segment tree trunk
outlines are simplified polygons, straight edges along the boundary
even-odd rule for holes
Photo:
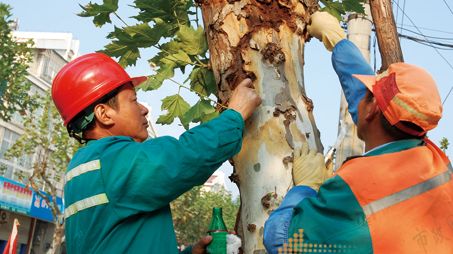
[[[343,93],[342,91],[340,109],[340,118],[337,143],[334,145],[337,149],[336,154],[335,169],[338,169],[348,157],[362,154],[364,149],[364,143],[357,137],[357,127],[354,123],[348,111],[348,105]],[[370,61],[370,39],[372,24],[370,11],[370,7],[368,3],[364,3],[365,15],[353,13],[348,16],[348,40],[352,41],[360,50],[363,55],[368,62]]]
[[[315,124],[312,112],[313,103],[305,94],[303,79],[303,50],[307,35],[305,26],[311,13],[318,9],[317,1],[283,0],[276,1],[266,0],[206,0],[200,2],[209,45],[211,63],[219,88],[219,98],[222,103],[227,103],[232,90],[244,77],[253,78],[255,87],[262,98],[262,104],[247,123],[242,150],[233,160],[235,171],[231,178],[238,184],[241,198],[240,218],[237,227],[238,233],[242,236],[244,253],[264,253],[263,238],[263,226],[270,212],[276,208],[292,185],[292,169],[293,149],[301,146],[303,142],[308,142],[311,148],[322,152],[323,148],[319,138],[320,134]]]
[[[398,36],[392,9],[391,0],[371,0],[370,2],[371,12],[373,19],[376,31],[378,42],[380,52],[382,60],[382,65],[380,71],[381,72],[387,69],[390,64],[398,62],[404,62],[401,48]]]
[[[61,246],[64,234],[64,223],[59,223],[59,222],[58,218],[55,223],[55,229],[53,237],[52,248],[52,253],[60,253]]]

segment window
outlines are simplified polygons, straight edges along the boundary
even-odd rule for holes
[[[10,130],[5,128],[3,137],[0,148],[0,158],[4,158],[4,155],[8,149],[12,147],[12,146],[16,141],[19,137],[19,134]]]

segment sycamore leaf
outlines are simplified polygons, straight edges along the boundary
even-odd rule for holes
[[[344,7],[345,11],[355,12],[358,13],[363,13],[365,12],[364,8],[362,4],[363,0],[343,0],[342,3]]]
[[[160,60],[162,63],[167,64],[174,63],[179,67],[184,66],[188,64],[192,64],[192,61],[187,53],[181,50],[176,53],[172,54],[170,54]]]
[[[192,63],[192,61],[188,55],[183,51],[179,51],[174,54],[169,54],[165,56],[165,54],[160,54],[161,59],[155,58],[151,59],[159,62],[152,62],[150,63],[156,65],[159,67],[156,71],[156,74],[153,75],[140,87],[146,91],[151,90],[158,89],[166,79],[172,78],[174,75],[174,68],[180,68]]]
[[[137,46],[141,48],[147,48],[156,45],[161,39],[163,37],[168,33],[168,30],[171,30],[174,25],[165,23],[162,19],[157,18],[153,20],[155,24],[151,27],[148,23],[144,23],[138,24],[134,26],[129,26],[124,28],[124,32],[128,34],[131,41],[129,43]]]
[[[202,121],[203,118],[207,115],[211,114],[216,111],[215,110],[215,109],[208,100],[201,99],[185,113],[182,119],[183,122],[187,123],[194,122],[194,123]]]
[[[179,24],[186,25],[190,24],[189,16],[187,12],[192,5],[193,7],[193,2],[190,0],[179,0],[175,1],[171,0],[135,0],[134,3],[135,5],[140,11],[138,15],[134,17],[136,19],[140,21],[146,22],[150,22],[156,18],[159,18],[169,24]],[[172,37],[177,30],[177,25],[173,31],[173,33],[167,35],[167,37]]]
[[[167,111],[167,115],[161,115],[156,122],[156,123],[163,124],[171,124],[174,120],[174,118],[179,117],[182,123],[181,119],[190,107],[190,105],[178,94],[175,95],[167,97],[162,100],[162,104],[161,109]]]
[[[156,74],[149,76],[146,82],[142,83],[139,87],[141,89],[145,91],[155,90],[156,89],[160,88],[165,80],[170,78],[174,76],[174,69],[176,68],[176,64],[170,64],[168,65],[162,65],[156,72]]]
[[[79,16],[84,17],[93,17],[93,22],[95,26],[100,27],[107,23],[111,23],[110,16],[111,13],[115,12],[118,8],[118,0],[104,0],[102,5],[97,4],[95,3],[91,3],[91,2],[84,6],[80,5],[79,5],[83,10],[82,12],[78,14]]]
[[[335,17],[340,21],[342,20],[342,19],[341,15],[345,13],[341,5],[341,4],[336,3],[332,3],[328,5],[326,5],[323,9],[322,7],[321,11],[325,11],[329,13]]]
[[[197,55],[204,54],[208,48],[204,31],[204,29],[200,27],[196,30],[192,27],[184,26],[186,25],[181,25],[177,33],[177,37],[181,44],[181,49],[185,52],[190,55]]]
[[[201,119],[201,123],[204,123],[209,121],[218,116],[219,116],[220,113],[217,111],[215,111],[209,114],[204,115]]]
[[[212,71],[206,68],[203,68],[198,67],[194,68],[189,76],[188,81],[190,78],[190,85],[192,90],[204,96],[208,96],[211,94],[216,94],[217,92],[217,86],[215,80],[214,75]]]

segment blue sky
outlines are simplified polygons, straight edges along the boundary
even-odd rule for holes
[[[48,32],[65,32],[72,33],[76,39],[80,40],[80,54],[92,52],[103,48],[108,42],[106,36],[112,29],[111,25],[98,28],[93,25],[90,18],[83,18],[75,15],[81,11],[79,4],[85,5],[89,1],[47,0],[0,0],[2,2],[13,6],[13,16],[19,18],[19,31]],[[336,139],[340,94],[338,79],[331,66],[330,55],[319,41],[313,39],[306,45],[305,56],[305,83],[307,94],[314,102],[314,111],[316,120],[325,149],[334,144]],[[404,23],[404,28],[416,31],[409,19],[426,35],[450,39],[443,41],[453,45],[453,30],[450,26],[453,22],[453,13],[448,9],[443,0],[433,0],[431,1],[406,1],[405,10],[406,15],[402,21],[402,11],[398,10],[398,24]],[[441,54],[452,66],[448,65],[444,59],[432,48],[402,38],[401,43],[405,62],[417,65],[424,68],[432,74],[438,85],[442,101],[453,86],[453,51],[440,50]],[[443,117],[436,129],[430,132],[429,136],[434,142],[438,143],[442,137],[447,137],[453,143],[453,91],[449,98],[444,105]],[[152,115],[155,120],[160,113],[160,100],[166,96],[175,94],[178,88],[170,83],[166,83],[161,90],[144,93],[139,93],[140,100],[148,103],[153,109]],[[132,75],[151,75],[152,71],[146,61],[155,51],[143,51],[144,58],[134,68],[128,68],[128,72]],[[176,124],[169,126],[155,125],[159,135],[167,135],[178,136],[184,129],[180,126]],[[127,6],[133,1],[120,0],[120,5],[119,15],[126,19],[135,14],[135,10]],[[453,152],[453,144],[446,153],[452,158]],[[403,8],[405,0],[394,0]],[[229,174],[231,167],[225,165],[223,169]],[[377,53],[377,66],[380,67],[379,53]],[[112,18],[115,24],[122,25],[118,20]],[[453,8],[453,2],[447,2]],[[373,53],[370,60],[374,61]],[[133,24],[132,19],[127,22]],[[372,46],[371,52],[375,51]]]

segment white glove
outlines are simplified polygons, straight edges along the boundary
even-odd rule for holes
[[[319,190],[319,188],[324,182],[326,180],[332,176],[332,168],[328,169],[325,167],[324,157],[321,153],[317,153],[316,150],[309,150],[308,143],[304,143],[301,148],[294,151],[293,172],[293,179],[295,185],[303,185],[308,186],[317,191]]]
[[[233,234],[228,234],[227,237],[227,254],[239,254],[239,249],[241,246],[241,239],[237,236]]]
[[[323,43],[327,50],[332,51],[333,47],[341,40],[347,38],[343,30],[340,26],[338,19],[326,12],[318,11],[311,15],[311,24],[307,28],[309,34],[323,42]]]

